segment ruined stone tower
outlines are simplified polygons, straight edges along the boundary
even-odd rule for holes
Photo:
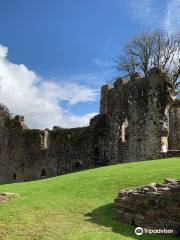
[[[111,152],[109,156],[110,161],[119,161],[123,162],[148,159],[155,159],[161,157],[161,137],[168,137],[169,131],[169,108],[174,102],[175,93],[172,87],[170,86],[166,75],[158,69],[152,69],[149,73],[148,79],[141,78],[136,74],[132,76],[130,81],[126,81],[120,78],[115,82],[114,87],[106,86],[102,86],[101,114],[105,114],[108,115],[111,129],[109,139],[109,152]]]
[[[147,78],[141,78],[136,74],[132,75],[130,81],[119,78],[115,81],[114,85],[106,85],[102,87],[101,91],[100,114],[91,119],[89,127],[66,129],[55,126],[53,130],[45,129],[47,130],[29,129],[24,123],[24,118],[20,116],[7,120],[3,127],[0,130],[0,182],[24,181],[54,176],[82,169],[103,165],[159,158],[163,156],[162,151],[162,138],[169,140],[169,148],[176,151],[180,149],[180,138],[177,136],[180,131],[180,104],[175,98],[175,91],[168,81],[168,76],[158,69],[152,69]]]

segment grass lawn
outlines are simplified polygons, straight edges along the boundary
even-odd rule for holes
[[[52,239],[63,240],[115,240],[138,239],[159,239],[163,240],[170,239],[180,239],[180,238],[153,235],[148,235],[137,237],[134,233],[134,228],[130,226],[117,224],[112,219],[113,205],[113,201],[120,189],[132,188],[152,182],[162,182],[164,178],[168,177],[175,178],[180,178],[180,158],[168,158],[170,159],[157,160],[122,164],[94,169],[43,180],[23,183],[0,185],[0,192],[7,191],[17,193],[21,196],[0,205],[0,240],[12,240],[16,239],[21,240],[27,239],[40,240],[48,240]]]

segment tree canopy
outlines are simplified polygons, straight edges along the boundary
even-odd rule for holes
[[[117,69],[123,73],[125,77],[128,77],[135,72],[139,73],[144,76],[147,76],[150,69],[154,67],[160,68],[171,76],[172,82],[176,88],[180,83],[179,76],[180,78],[180,34],[169,34],[163,31],[155,31],[153,32],[146,32],[135,37],[129,42],[125,45],[122,51],[117,60]]]

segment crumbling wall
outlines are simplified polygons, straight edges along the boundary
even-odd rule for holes
[[[106,121],[102,115],[98,115],[93,119],[91,121],[91,125],[87,127],[69,129],[65,129],[55,126],[53,130],[45,129],[47,130],[29,129],[24,123],[24,119],[21,115],[7,120],[4,126],[1,130],[0,159],[0,182],[2,183],[7,182],[32,180],[59,175],[66,173],[101,165],[105,165],[104,154],[106,150],[106,127],[107,129]]]
[[[128,224],[144,228],[151,229],[165,229],[163,228],[174,230],[174,234],[180,234],[180,208],[179,204],[180,194],[180,181],[178,180],[166,179],[164,184],[152,184],[132,190],[128,190],[120,191],[117,199],[115,199],[114,207],[115,209],[115,217],[119,222]]]
[[[48,158],[51,161],[55,162],[57,166],[57,170],[56,174],[59,175],[64,173],[71,172],[77,170],[84,169],[93,165],[91,160],[92,158],[91,153],[91,149],[92,135],[89,127],[84,127],[82,128],[66,129],[58,128],[53,130],[49,132],[49,137],[48,142],[49,140],[48,153]]]
[[[24,122],[24,118],[21,116],[16,116],[16,117],[7,121],[3,129],[2,134],[1,144],[0,165],[1,172],[0,177],[0,182],[25,181],[29,180],[38,179],[42,177],[42,170],[45,176],[52,176],[56,175],[54,171],[54,163],[46,158],[46,147],[47,132],[43,130],[29,129],[25,126]]]
[[[92,137],[92,149],[91,147],[92,155],[92,160],[94,164],[94,166],[100,166],[109,164],[109,148],[110,138],[109,140],[110,132],[110,127],[111,123],[110,122],[110,118],[106,115],[100,114],[91,119],[90,124],[91,131],[93,132]]]
[[[168,136],[168,113],[170,105],[174,102],[175,91],[169,84],[166,74],[157,69],[152,69],[147,78],[141,78],[136,74],[130,78],[132,80],[127,82],[120,78],[115,82],[114,87],[103,87],[102,90],[103,101],[105,101],[101,109],[101,113],[109,116],[111,125],[110,126],[109,146],[108,149],[109,154],[108,158],[110,162],[124,162],[158,158],[162,157],[161,148],[161,136]],[[126,129],[124,130],[126,123]]]
[[[169,116],[169,148],[173,150],[180,150],[180,100],[178,99],[176,99],[175,103],[170,107]]]
[[[4,126],[0,126],[0,182],[23,181],[30,180],[59,175],[65,173],[87,168],[121,162],[126,162],[143,160],[148,159],[154,159],[162,157],[161,148],[161,137],[167,137],[169,133],[168,120],[169,122],[169,108],[174,102],[175,91],[169,83],[167,75],[157,68],[150,70],[148,78],[142,78],[136,74],[132,75],[130,81],[119,78],[115,81],[114,85],[106,85],[102,87],[101,96],[100,114],[91,119],[89,127],[66,129],[55,126],[53,130],[45,129],[47,130],[29,129],[24,123],[24,118],[20,116],[7,120]],[[173,113],[179,124],[179,114]],[[173,126],[175,119],[170,121],[170,129]],[[172,140],[172,146],[176,145]]]

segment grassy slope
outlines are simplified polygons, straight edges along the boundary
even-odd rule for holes
[[[33,239],[84,240],[115,240],[138,239],[134,233],[134,228],[129,226],[116,224],[112,219],[112,203],[117,194],[120,189],[131,188],[152,182],[161,182],[165,177],[180,178],[180,158],[171,158],[162,160],[148,161],[117,165],[79,172],[62,176],[39,181],[4,185],[0,185],[0,191],[7,191],[19,193],[21,197],[12,200],[0,206],[0,239],[6,239],[11,240],[18,239]],[[168,237],[146,235],[145,237],[140,237],[139,239],[175,239]]]

